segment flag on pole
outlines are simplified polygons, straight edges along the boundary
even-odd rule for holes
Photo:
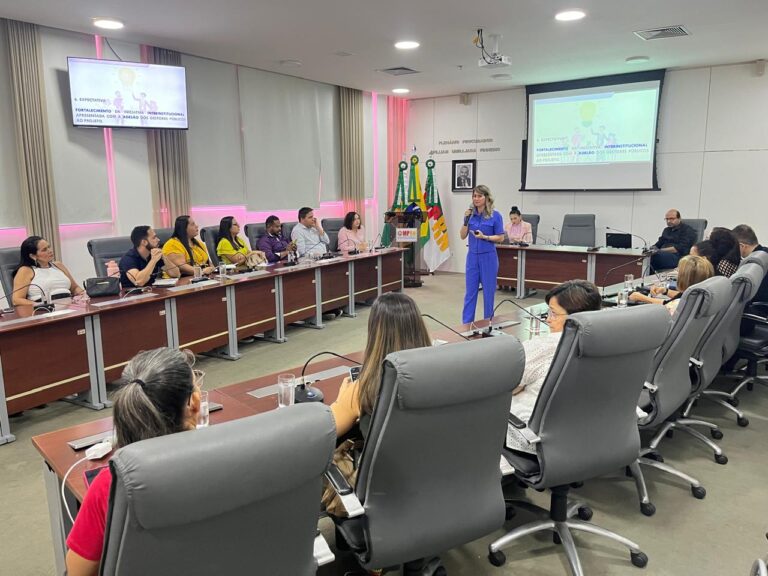
[[[407,206],[404,179],[404,174],[409,165],[404,161],[399,162],[399,174],[392,206],[389,212],[403,212]],[[394,235],[393,230],[396,227],[385,218],[385,224],[381,234],[381,246],[388,247],[391,245]]]
[[[428,217],[428,231],[429,235],[423,247],[424,260],[430,272],[434,272],[443,263],[450,258],[451,254],[445,218],[443,213],[438,190],[434,182],[433,170],[436,162],[430,158],[425,163],[428,171],[425,189],[426,202]]]
[[[410,159],[411,167],[409,179],[409,192],[408,199],[409,205],[414,204],[419,208],[424,216],[426,216],[427,208],[421,186],[420,181],[418,164],[419,160],[418,156],[414,154]],[[426,244],[429,239],[430,234],[428,221],[425,217],[420,225],[419,236],[419,242],[422,248]]]

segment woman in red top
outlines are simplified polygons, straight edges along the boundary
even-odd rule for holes
[[[115,394],[113,418],[118,448],[135,442],[195,428],[200,405],[200,395],[194,384],[189,354],[166,347],[140,353],[131,360],[123,371],[123,379],[128,383]],[[94,480],[89,488],[67,540],[68,552],[66,558],[68,576],[97,576],[103,548],[111,480],[109,469],[104,469]]]

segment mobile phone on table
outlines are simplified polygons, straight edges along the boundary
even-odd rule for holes
[[[349,369],[349,376],[352,381],[356,381],[359,377],[362,369],[362,366],[354,366]]]
[[[104,465],[98,467],[85,470],[84,474],[86,486],[90,486],[96,477],[103,469],[108,468],[108,465]]]

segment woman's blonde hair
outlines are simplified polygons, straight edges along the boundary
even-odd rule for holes
[[[384,358],[390,353],[403,350],[431,346],[431,339],[415,302],[407,295],[400,293],[388,293],[379,297],[372,306],[368,323],[368,334],[363,366],[359,379],[358,396],[361,414],[371,414],[379,392],[383,369]]]
[[[487,186],[483,185],[479,185],[474,188],[473,193],[477,192],[481,194],[485,197],[486,202],[483,217],[487,219],[492,217],[494,209],[494,199],[492,194],[490,190]]]
[[[690,287],[711,277],[714,276],[714,269],[712,264],[706,257],[691,255],[687,255],[680,259],[678,266],[677,289],[679,292],[683,292]]]

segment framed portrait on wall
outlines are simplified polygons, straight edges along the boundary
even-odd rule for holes
[[[470,192],[474,189],[476,180],[476,159],[469,160],[454,160],[452,163],[452,188],[453,192]]]

